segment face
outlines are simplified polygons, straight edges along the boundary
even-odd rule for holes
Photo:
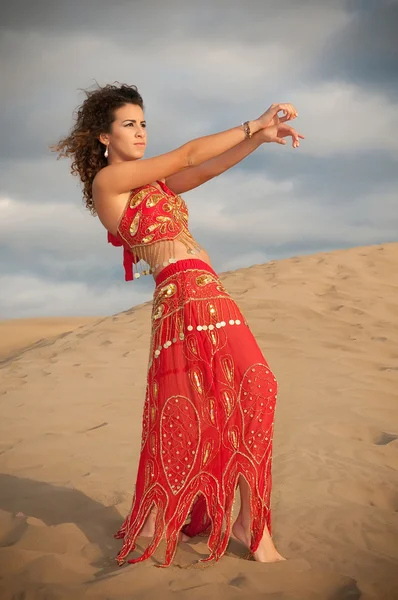
[[[100,139],[102,143],[109,144],[108,149],[108,163],[112,163],[138,159],[144,156],[146,145],[146,124],[143,111],[139,106],[132,104],[126,104],[115,111],[114,116],[115,118],[111,126],[111,133],[105,134],[101,134]]]

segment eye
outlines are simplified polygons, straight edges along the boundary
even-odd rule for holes
[[[147,124],[145,123],[143,123],[141,124],[143,128],[146,128],[147,126]]]

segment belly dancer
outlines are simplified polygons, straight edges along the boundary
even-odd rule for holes
[[[108,233],[108,241],[122,249],[126,282],[151,274],[155,282],[151,320],[151,332],[146,391],[143,411],[141,449],[131,510],[114,536],[123,539],[117,562],[137,563],[150,557],[163,539],[167,540],[163,567],[172,564],[178,543],[197,535],[208,536],[209,556],[202,562],[217,561],[225,553],[231,533],[250,550],[255,560],[267,563],[284,559],[275,548],[271,535],[271,476],[273,432],[277,382],[252,333],[244,316],[214,271],[207,251],[193,238],[188,225],[188,207],[180,195],[219,175],[245,158],[263,143],[272,142],[284,144],[289,136],[295,149],[303,136],[286,123],[298,115],[292,104],[274,104],[258,118],[221,132],[192,140],[174,150],[152,158],[144,159],[147,139],[143,100],[136,87],[123,84],[105,86],[86,92],[86,99],[78,109],[76,121],[69,135],[51,148],[72,159],[72,173],[80,177],[87,208],[98,217]],[[128,559],[139,535],[150,539],[142,556]],[[232,510],[237,487],[240,493],[240,511],[232,523]]]

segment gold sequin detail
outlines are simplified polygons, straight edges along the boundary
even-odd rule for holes
[[[158,396],[159,388],[158,382],[155,380],[154,379],[152,387],[153,391],[153,396],[154,400],[157,400]]]
[[[229,432],[229,437],[232,444],[235,449],[238,449],[238,437],[237,433],[234,429]]]
[[[151,235],[145,236],[146,237],[142,238],[142,242],[143,244],[150,243],[154,238],[155,237],[154,234],[149,234]]]
[[[146,488],[149,487],[152,481],[153,469],[153,461],[149,460],[148,460],[146,465],[145,468],[145,486]]]
[[[153,426],[155,422],[156,419],[157,409],[155,405],[152,405],[151,410],[151,426]]]
[[[133,238],[137,232],[139,225],[141,214],[139,213],[137,213],[134,217],[130,226],[130,234]]]
[[[171,283],[167,285],[160,288],[159,293],[161,295],[167,296],[169,298],[173,296],[176,292],[177,290],[177,286],[173,283]]]
[[[231,414],[234,406],[234,399],[232,393],[228,390],[223,390],[221,394],[222,399],[223,399],[227,414],[228,418]]]
[[[213,303],[209,303],[207,306],[211,321],[212,320],[217,320],[217,310],[214,304]]]
[[[210,420],[213,425],[216,425],[215,412],[215,398],[211,397],[208,399],[209,405],[209,412]]]
[[[131,197],[130,202],[130,208],[136,208],[143,200],[147,195],[148,193],[147,189],[144,189],[139,192]]]
[[[191,368],[189,372],[189,376],[191,381],[191,383],[196,390],[197,390],[199,394],[203,394],[203,375],[201,370],[200,367],[196,366],[192,368]]]
[[[146,207],[149,208],[151,208],[157,205],[160,200],[164,197],[162,194],[153,194],[147,199],[146,203]]]
[[[213,445],[211,441],[209,441],[205,443],[205,444],[202,457],[202,467],[207,463],[211,453],[212,447]]]
[[[156,309],[154,312],[153,317],[154,320],[160,319],[162,316],[165,310],[165,306],[164,304],[160,304]]]
[[[197,285],[202,287],[211,283],[214,281],[214,277],[210,274],[201,274],[203,275],[199,275],[196,279],[196,283]]]
[[[216,329],[214,329],[209,331],[210,338],[214,346],[217,347],[219,339],[218,333]]]
[[[156,457],[157,453],[157,437],[155,433],[152,433],[150,436],[150,451],[153,456]]]
[[[230,383],[232,383],[234,378],[234,364],[232,359],[231,356],[227,356],[222,359],[222,367],[227,379]]]
[[[189,337],[187,341],[188,348],[190,349],[193,354],[197,356],[198,354],[197,342],[196,337],[190,336]]]

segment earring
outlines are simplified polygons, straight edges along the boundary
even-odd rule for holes
[[[108,147],[107,145],[104,153],[105,158],[109,157],[108,156]]]

